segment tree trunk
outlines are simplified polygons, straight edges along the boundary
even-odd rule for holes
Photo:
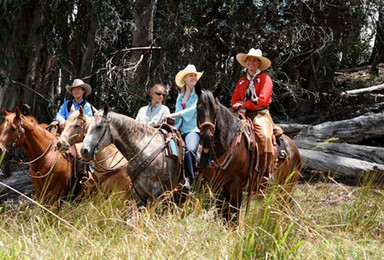
[[[45,58],[44,51],[46,47],[45,42],[46,8],[47,4],[46,0],[34,1],[24,4],[14,17],[10,17],[9,23],[14,26],[11,36],[6,43],[4,52],[9,61],[4,68],[6,75],[11,79],[3,90],[3,99],[1,105],[9,110],[13,110],[17,106],[21,107],[23,103],[27,103],[34,110],[37,97],[36,91],[39,92],[41,88],[42,72],[44,65]]]
[[[370,72],[373,74],[378,74],[378,70],[377,65],[384,60],[384,9],[382,6],[380,11],[379,9],[379,16],[378,20],[376,24],[376,33],[375,42],[371,57],[370,59],[371,63]]]
[[[90,77],[92,72],[92,66],[94,53],[95,43],[95,38],[97,26],[97,21],[95,12],[91,1],[84,1],[82,5],[82,9],[81,13],[84,15],[84,19],[88,24],[86,27],[88,28],[86,36],[85,45],[85,49],[83,54],[82,59],[81,67],[79,77],[84,79],[86,77]]]
[[[133,36],[132,47],[147,47],[153,44],[153,15],[154,0],[144,0],[140,1],[136,1],[135,12],[134,11]],[[148,78],[149,73],[151,50],[139,50],[137,51],[133,51],[129,61],[130,66],[129,73],[129,78],[132,79],[132,82],[141,85],[146,85]]]

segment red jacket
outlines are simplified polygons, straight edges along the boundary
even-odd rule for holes
[[[262,107],[266,107],[270,105],[273,87],[273,83],[269,75],[264,72],[262,72],[254,78],[254,83],[256,94],[258,97],[258,103],[256,106],[250,98],[244,103],[243,107],[249,111],[253,111]],[[240,101],[244,101],[245,94],[249,84],[249,81],[246,76],[242,76],[239,80],[237,84],[231,100],[232,107],[236,102]]]

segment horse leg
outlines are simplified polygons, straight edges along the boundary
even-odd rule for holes
[[[242,199],[242,184],[240,180],[236,179],[229,183],[227,191],[227,197],[226,199],[227,203],[223,216],[224,218],[228,223],[231,222],[237,223],[238,221]],[[226,187],[223,188],[226,189]]]

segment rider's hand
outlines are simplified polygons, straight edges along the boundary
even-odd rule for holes
[[[232,106],[235,111],[241,108],[243,108],[244,101],[239,101],[237,102]]]

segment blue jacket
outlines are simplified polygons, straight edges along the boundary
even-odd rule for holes
[[[184,97],[184,93],[180,93],[176,101],[176,113],[180,113],[182,117],[180,118],[175,118],[176,122],[176,123],[175,127],[180,131],[182,135],[193,131],[194,132],[199,132],[199,130],[197,126],[197,113],[196,106],[198,99],[198,97],[194,89],[193,91],[190,95],[188,101],[187,101],[185,109],[183,109],[181,105],[183,97]]]
[[[68,103],[71,102],[75,109],[75,111],[77,111],[82,103],[85,102],[84,106],[83,104],[84,114],[90,117],[93,117],[93,114],[91,106],[88,102],[82,99],[79,103],[76,103],[74,99],[69,99],[71,100],[66,100],[61,106],[55,118],[56,121],[67,120],[71,113],[71,111],[68,111]]]

